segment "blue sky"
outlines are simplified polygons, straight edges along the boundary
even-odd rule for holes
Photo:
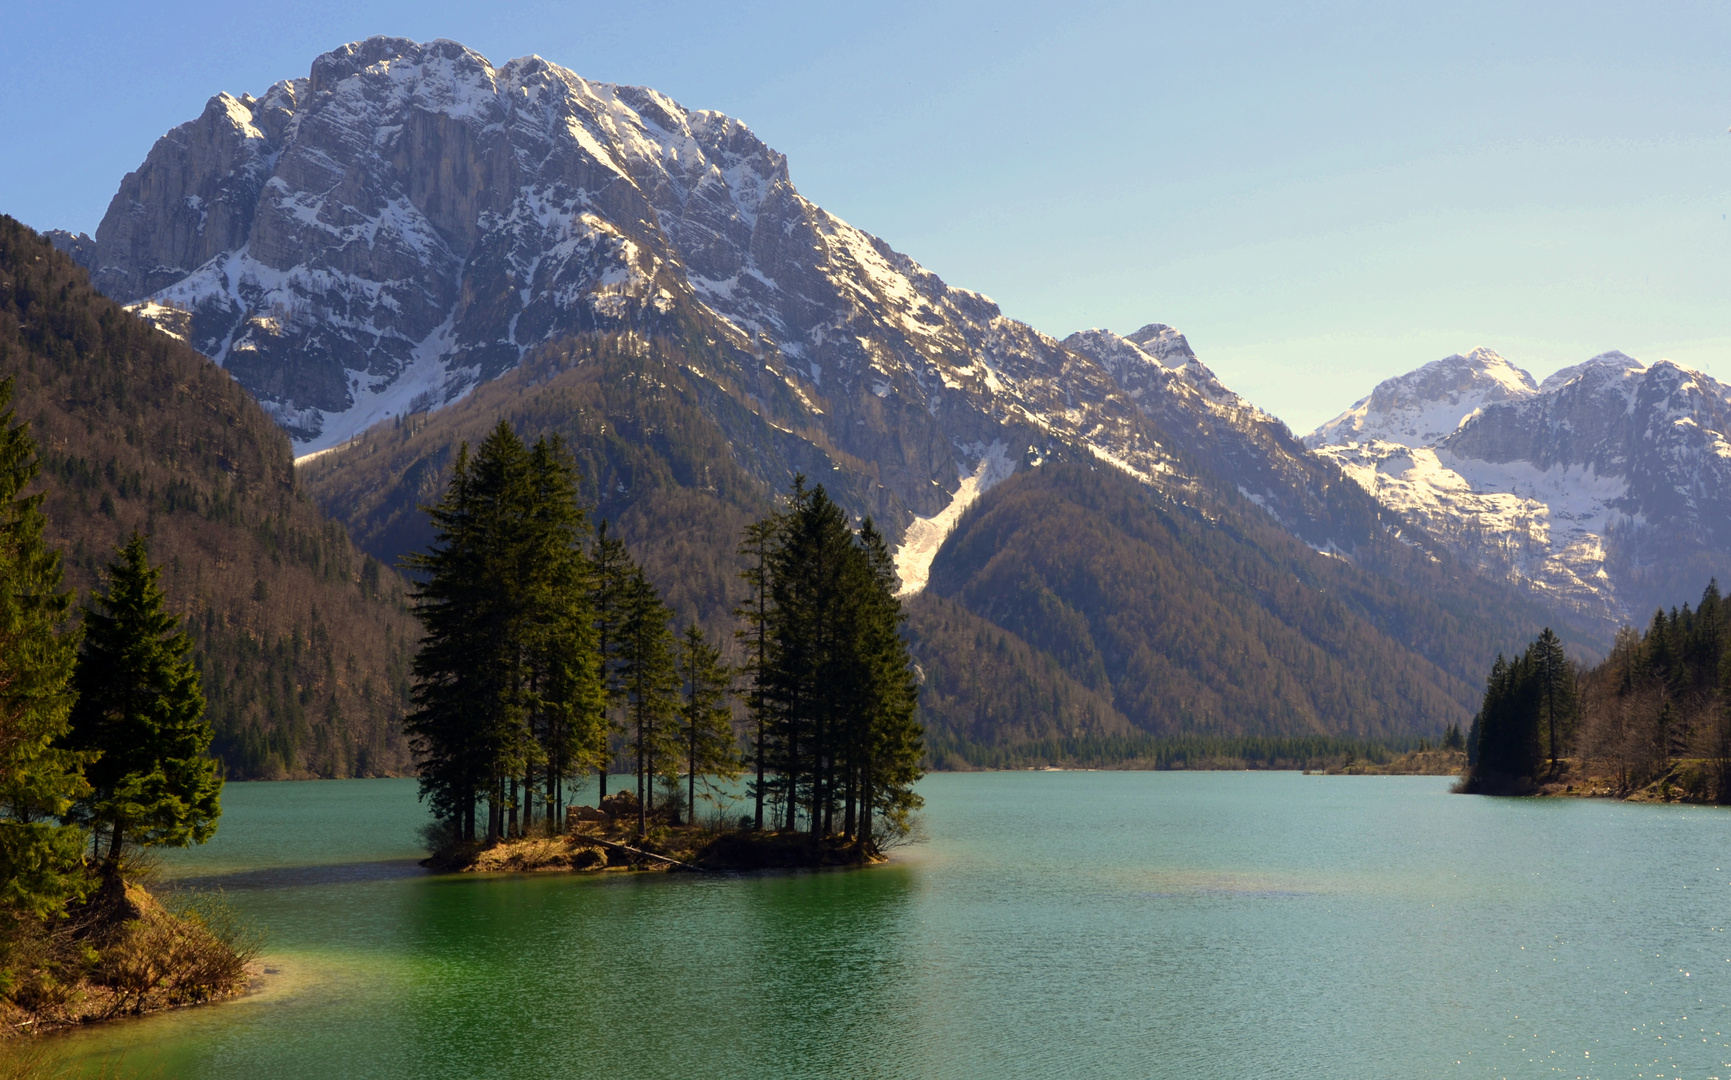
[[[166,129],[195,116],[214,92],[259,92],[277,79],[305,74],[317,52],[375,33],[460,40],[497,62],[534,52],[592,78],[654,86],[688,106],[731,113],[788,156],[795,185],[824,208],[884,238],[954,284],[991,294],[1009,314],[1057,336],[1096,325],[1126,333],[1151,320],[1176,324],[1228,384],[1303,433],[1392,376],[1457,350],[1488,344],[1538,376],[1607,349],[1686,363],[1731,382],[1731,7],[1722,4],[1562,5],[880,3],[476,3],[307,0],[291,6],[168,1],[151,5],[94,3],[14,5],[0,48],[0,209],[38,228],[94,229],[119,181]]]

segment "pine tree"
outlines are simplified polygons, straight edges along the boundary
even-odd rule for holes
[[[868,517],[860,529],[860,544],[869,583],[862,598],[863,614],[859,647],[867,662],[871,680],[865,696],[868,713],[863,735],[860,773],[861,815],[857,830],[852,819],[851,799],[846,831],[868,844],[873,842],[873,817],[881,816],[893,831],[906,834],[910,814],[924,804],[912,787],[923,776],[924,731],[917,718],[918,690],[913,661],[902,629],[906,618],[896,592],[898,583],[888,545]]]
[[[576,501],[576,468],[561,445],[542,439],[531,452],[502,420],[471,461],[466,445],[459,450],[449,488],[430,511],[436,534],[432,549],[407,561],[425,577],[413,596],[425,633],[415,663],[417,709],[405,722],[421,767],[422,791],[438,816],[468,840],[475,839],[475,805],[483,797],[488,804],[487,839],[526,834],[531,824],[538,774],[546,778],[542,798],[551,827],[556,827],[562,777],[594,760],[601,699],[589,601],[589,569],[580,549],[586,521]]]
[[[23,491],[39,471],[36,449],[26,424],[14,424],[10,404],[12,381],[0,381],[0,593],[0,909],[20,915],[46,917],[83,892],[82,830],[58,821],[89,789],[79,770],[87,757],[56,744],[68,734],[77,634],[64,625],[72,596],[63,590],[60,557],[43,540],[42,495],[24,496]]]
[[[917,693],[912,662],[902,631],[904,616],[896,593],[897,581],[887,543],[868,519],[856,534],[821,486],[808,489],[796,478],[786,510],[747,538],[747,546],[764,546],[769,598],[762,608],[763,659],[752,690],[761,695],[764,731],[757,741],[777,775],[784,812],[783,828],[792,832],[802,807],[813,838],[835,835],[837,809],[841,812],[841,831],[863,845],[872,843],[873,819],[881,818],[900,831],[921,801],[912,791],[924,753],[923,731],[916,718]]]
[[[469,449],[464,443],[455,455],[450,482],[437,504],[426,508],[436,537],[428,552],[408,556],[404,563],[424,576],[411,594],[424,632],[413,662],[415,709],[403,722],[419,766],[421,798],[428,802],[434,815],[466,842],[476,840],[475,806],[485,781],[486,764],[481,757],[474,718],[484,710],[488,678],[472,659],[480,647],[480,588],[481,537],[474,504]]]
[[[69,744],[76,749],[101,755],[85,767],[92,792],[76,806],[76,817],[109,834],[105,873],[117,874],[123,844],[180,846],[207,841],[216,829],[222,784],[217,763],[205,755],[214,734],[207,719],[199,672],[188,654],[192,645],[178,618],[166,610],[166,599],[159,585],[160,569],[150,566],[144,538],[135,533],[107,570],[107,589],[86,608],[83,639],[73,680],[79,697],[72,711]]]
[[[634,568],[623,541],[609,534],[609,523],[604,519],[599,526],[591,559],[590,604],[593,617],[602,698],[603,718],[599,739],[597,771],[599,798],[607,798],[608,770],[613,758],[613,737],[624,729],[614,715],[623,704],[625,695],[621,674],[625,590]]]
[[[1561,641],[1548,626],[1529,649],[1534,679],[1536,679],[1541,723],[1546,731],[1551,771],[1555,775],[1563,743],[1573,731],[1577,702],[1573,667],[1564,652]]]
[[[747,594],[732,614],[742,622],[735,635],[746,647],[746,663],[741,673],[746,681],[746,702],[755,777],[750,786],[754,805],[754,829],[762,831],[767,790],[766,770],[771,740],[771,713],[766,695],[766,662],[771,622],[772,560],[782,526],[780,516],[773,514],[748,526],[737,551],[746,565],[739,575],[746,585]]]
[[[543,799],[549,835],[562,828],[563,780],[598,763],[605,740],[604,703],[597,652],[595,622],[590,604],[590,568],[581,546],[588,523],[578,500],[576,465],[560,440],[541,438],[530,457],[534,488],[532,556],[529,560],[530,626],[527,643],[531,699],[531,725],[545,764]],[[525,791],[530,790],[533,778],[525,777]]]
[[[686,802],[688,819],[695,824],[698,776],[731,782],[738,778],[740,762],[737,743],[732,723],[732,712],[726,702],[733,675],[723,663],[720,651],[710,644],[701,628],[692,622],[679,643],[678,670],[681,688],[679,741],[684,752],[688,786]]]
[[[633,567],[622,595],[621,660],[620,678],[625,690],[629,749],[635,761],[638,803],[638,833],[647,833],[647,815],[653,811],[654,781],[677,769],[678,749],[671,721],[678,707],[678,681],[672,652],[671,611],[666,607],[640,567]]]

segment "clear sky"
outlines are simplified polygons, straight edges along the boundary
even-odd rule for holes
[[[279,78],[305,75],[316,53],[371,34],[458,39],[498,63],[534,52],[590,78],[654,86],[687,106],[731,113],[788,156],[794,183],[819,205],[886,240],[954,284],[991,294],[1009,314],[1057,336],[1097,325],[1126,333],[1151,320],[1177,325],[1225,382],[1302,433],[1362,397],[1377,381],[1474,345],[1491,346],[1538,376],[1614,347],[1647,360],[1667,357],[1731,382],[1731,7],[1721,3],[1620,4],[960,3],[586,2],[308,0],[292,5],[169,1],[147,4],[73,2],[9,5],[0,54],[0,209],[36,227],[93,231],[118,183],[165,130],[197,115],[214,92],[259,92]]]

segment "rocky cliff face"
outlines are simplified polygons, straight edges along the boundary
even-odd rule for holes
[[[533,56],[497,68],[457,43],[375,38],[318,57],[308,78],[279,82],[260,97],[214,97],[200,117],[167,134],[122,185],[96,235],[95,280],[113,297],[190,311],[190,342],[226,367],[274,413],[304,453],[336,445],[378,420],[443,404],[519,363],[529,350],[572,333],[693,334],[723,343],[739,358],[723,376],[759,402],[793,399],[783,427],[815,428],[834,446],[878,465],[881,483],[913,514],[939,511],[962,477],[996,441],[1021,452],[1052,434],[1091,448],[1145,477],[1168,466],[1107,373],[1002,313],[984,296],[950,287],[909,259],[803,199],[789,180],[785,159],[732,118],[683,108],[651,90],[594,83]]]
[[[1657,606],[1671,606],[1699,592],[1709,578],[1731,568],[1731,387],[1663,360],[1649,365],[1614,351],[1551,375],[1540,385],[1487,350],[1474,350],[1384,383],[1368,398],[1306,439],[1383,502],[1485,569],[1529,584],[1559,605],[1586,614],[1605,628],[1643,619]],[[1459,413],[1457,426],[1446,427],[1447,417]]]
[[[1241,401],[1200,364],[1178,332],[1154,323],[1126,339],[1098,331],[1059,344],[804,199],[790,181],[786,160],[735,119],[682,107],[652,90],[591,82],[534,56],[497,67],[457,43],[374,38],[319,56],[308,77],[280,82],[258,97],[217,95],[198,118],[171,131],[123,182],[97,232],[92,263],[97,284],[224,365],[289,431],[302,455],[337,446],[378,421],[443,405],[520,364],[531,351],[575,334],[693,340],[708,356],[692,372],[806,446],[775,453],[813,471],[865,468],[876,493],[861,506],[898,528],[916,526],[910,578],[970,498],[1060,445],[1154,484],[1192,468],[1210,468],[1318,547],[1350,547],[1375,527],[1359,506],[1340,518],[1327,493],[1339,474],[1309,457],[1279,422]]]

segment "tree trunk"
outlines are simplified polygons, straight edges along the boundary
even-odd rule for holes
[[[509,781],[506,801],[508,818],[505,834],[507,838],[516,838],[518,834],[518,788],[517,779],[513,776]]]

